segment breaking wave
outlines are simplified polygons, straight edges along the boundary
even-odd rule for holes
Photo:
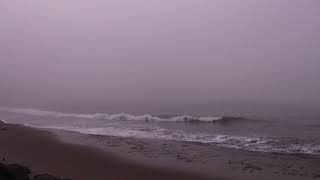
[[[320,155],[320,145],[315,143],[306,142],[302,141],[298,143],[294,142],[292,139],[284,138],[274,138],[252,137],[241,136],[223,135],[215,135],[202,133],[190,134],[180,131],[169,132],[165,129],[157,127],[158,128],[142,129],[135,129],[120,127],[89,128],[66,126],[49,126],[45,127],[40,127],[47,129],[57,129],[70,131],[77,132],[84,134],[93,135],[100,135],[133,138],[153,139],[168,140],[190,142],[195,142],[207,144],[212,144],[221,147],[251,151],[262,152],[284,153],[287,154],[309,154]],[[297,139],[293,140],[297,142]]]
[[[4,120],[0,120],[0,122],[7,124],[8,122]]]
[[[141,115],[134,115],[125,113],[113,114],[98,113],[90,114],[86,114],[68,113],[53,111],[49,111],[34,109],[12,108],[0,108],[1,111],[5,111],[13,113],[24,114],[36,116],[48,116],[60,118],[60,117],[71,118],[97,119],[114,120],[127,121],[131,120],[138,121],[154,121],[175,122],[198,123],[205,123],[226,122],[245,119],[238,117],[216,116],[218,117],[208,116],[204,117],[198,116],[199,117],[194,116],[190,116],[186,115],[178,116],[165,115],[155,116],[149,114]]]
[[[195,129],[199,126],[192,126],[196,131],[189,131],[190,126],[183,126],[183,124],[175,124],[174,128],[167,128],[170,124],[144,123],[136,123],[136,121],[147,122],[174,122],[197,123],[221,123],[232,122],[240,120],[248,120],[243,118],[231,117],[209,117],[181,116],[162,115],[158,116],[148,115],[135,115],[122,113],[118,114],[105,114],[101,113],[91,114],[63,113],[65,112],[48,111],[33,109],[9,108],[0,108],[0,111],[4,111],[9,112],[8,122],[18,123],[33,127],[39,128],[65,130],[91,135],[98,135],[124,137],[142,138],[192,142],[211,144],[221,147],[246,150],[250,151],[288,153],[289,154],[315,154],[320,155],[320,140],[289,138],[284,136],[278,137],[269,137],[257,135],[232,135],[227,132],[211,132],[200,129]],[[23,115],[28,115],[32,116],[31,118]],[[0,120],[6,124],[7,121]],[[45,118],[35,118],[37,116]],[[22,118],[19,114],[23,114]]]

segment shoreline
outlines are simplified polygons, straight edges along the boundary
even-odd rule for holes
[[[1,143],[0,157],[4,159],[3,163],[17,163],[29,167],[33,173],[42,174],[47,173],[58,177],[69,178],[73,180],[100,180],[113,179],[117,180],[136,179],[160,179],[184,179],[191,180],[195,179],[204,180],[221,180],[221,178],[208,177],[196,174],[162,168],[147,167],[145,166],[136,164],[107,154],[97,149],[84,146],[68,144],[56,140],[52,134],[48,132],[20,125],[0,123],[1,127],[5,128],[5,130],[0,130],[0,145]]]
[[[6,150],[8,159],[21,163],[28,166],[37,173],[47,173],[76,180],[81,179],[99,180],[106,179],[195,179],[207,179],[216,180],[221,179],[244,180],[256,180],[254,179],[267,180],[271,179],[278,180],[306,180],[320,179],[320,157],[316,156],[293,155],[273,153],[251,152],[206,145],[199,143],[181,142],[161,140],[150,140],[93,135],[89,135],[60,130],[49,130],[40,129],[13,124],[4,124],[9,128],[4,132],[0,132],[0,144],[4,144],[4,147],[9,147],[3,143],[7,140],[17,138],[19,143],[6,142],[12,147]],[[36,153],[36,155],[29,154],[32,152],[22,152],[18,150],[12,150],[12,148],[17,148],[17,144],[23,149],[29,142],[33,147],[26,148]],[[7,138],[2,136],[7,132]],[[0,155],[0,158],[3,154],[3,149]]]
[[[320,167],[320,157],[316,155],[300,154],[292,154],[272,153],[249,151],[220,147],[213,145],[193,142],[173,141],[163,140],[145,139],[127,138],[111,136],[93,135],[83,134],[76,132],[60,130],[51,130],[61,140],[68,143],[80,144],[95,147],[104,150],[104,152],[113,154],[118,157],[149,166],[154,167],[163,167],[210,176],[222,177],[226,179],[241,180],[256,180],[257,178],[261,180],[267,180],[271,179],[278,180],[300,180],[315,179],[319,177]]]

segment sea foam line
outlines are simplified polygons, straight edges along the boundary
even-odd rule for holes
[[[5,120],[2,120],[0,119],[1,122],[7,124],[9,123]]]
[[[125,113],[113,114],[100,113],[88,114],[67,113],[54,111],[50,111],[34,109],[14,108],[0,108],[1,111],[5,111],[13,113],[24,114],[36,116],[50,116],[55,117],[76,118],[95,119],[116,120],[120,120],[127,121],[125,120],[146,121],[157,121],[178,122],[210,122],[221,121],[227,119],[224,117],[219,117],[221,116],[215,117],[210,116],[204,117],[196,117],[187,115],[177,116],[172,116],[169,118],[162,118],[148,114],[142,115],[134,115]]]
[[[320,154],[320,145],[314,144],[302,143],[304,144],[295,144],[289,143],[281,146],[277,145],[278,139],[258,137],[254,137],[236,136],[219,134],[213,135],[199,133],[193,134],[188,134],[181,131],[177,131],[168,133],[165,129],[161,128],[157,128],[150,131],[145,131],[136,129],[122,128],[109,127],[103,128],[84,128],[68,126],[49,126],[45,127],[40,127],[46,129],[56,129],[77,132],[82,134],[93,135],[115,136],[118,137],[131,138],[154,139],[178,141],[191,142],[198,142],[206,144],[210,144],[222,147],[234,149],[238,149],[250,151],[263,152],[274,152],[288,154],[297,154],[295,153],[304,154]]]

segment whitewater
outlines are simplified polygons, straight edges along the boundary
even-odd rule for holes
[[[0,110],[0,119],[2,119],[7,123],[15,123],[45,129],[54,129],[63,130],[91,135],[111,136],[137,138],[150,139],[156,139],[176,141],[196,142],[216,145],[222,147],[240,149],[251,151],[287,153],[316,154],[320,154],[320,143],[319,128],[316,126],[309,126],[298,124],[278,123],[245,117],[221,116],[223,115],[213,116],[175,115],[150,115],[152,114],[137,115],[126,113],[73,113],[24,108],[12,108],[2,107]]]

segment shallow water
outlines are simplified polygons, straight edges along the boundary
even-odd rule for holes
[[[237,110],[233,107],[226,110],[220,107],[220,111],[212,111],[212,115],[208,113],[210,108],[207,107],[200,110],[194,109],[188,114],[182,114],[182,110],[169,114],[162,114],[154,112],[145,115],[136,113],[115,113],[111,111],[107,113],[87,112],[86,111],[69,113],[68,110],[64,112],[34,109],[10,108],[0,108],[0,118],[5,120],[10,123],[17,123],[42,128],[46,128],[67,130],[79,132],[86,134],[105,135],[153,139],[159,139],[208,143],[230,148],[236,148],[253,151],[313,154],[320,154],[320,122],[318,125],[320,114],[313,109],[307,108],[273,108],[265,108],[265,111],[257,108],[240,108]]]

